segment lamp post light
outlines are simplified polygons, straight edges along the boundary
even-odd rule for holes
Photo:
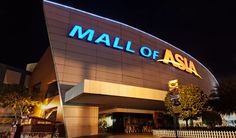
[[[172,105],[174,110],[173,122],[174,120],[174,126],[175,134],[176,138],[178,138],[177,127],[178,121],[178,117],[179,113],[178,109],[180,106],[180,104],[179,99],[175,99],[173,103],[172,101]]]
[[[175,80],[170,80],[168,83],[170,97],[171,103],[172,101],[172,106],[174,110],[174,114],[173,118],[174,124],[174,129],[176,138],[178,138],[177,127],[177,117],[179,113],[178,114],[178,109],[177,109],[181,104],[179,100],[178,84],[178,80],[177,79]]]
[[[175,134],[176,138],[178,138],[177,127],[177,117],[178,113],[175,113],[174,116],[173,120],[174,122],[174,126]]]

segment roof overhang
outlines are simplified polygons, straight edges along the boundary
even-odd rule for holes
[[[131,108],[143,109],[152,110],[159,110],[164,109],[164,100],[167,92],[162,90],[152,89],[140,87],[121,84],[106,82],[91,80],[84,80],[84,81],[77,85],[72,88],[65,93],[65,103],[70,104],[68,103],[87,105],[95,105],[101,107],[110,107]]]

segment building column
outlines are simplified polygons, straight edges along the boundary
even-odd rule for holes
[[[64,121],[66,129],[67,136],[68,138],[75,137],[86,136],[93,135],[97,135],[98,133],[98,122],[99,108],[94,106],[77,106],[65,105],[63,106],[64,112]]]

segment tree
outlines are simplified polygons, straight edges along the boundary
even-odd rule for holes
[[[211,103],[211,104],[214,110],[215,110],[221,113],[225,114],[229,114],[235,112],[236,112],[236,98],[235,100],[236,94],[236,77],[235,76],[231,77],[225,78],[220,81],[220,84],[217,89],[218,93],[218,98],[220,99],[214,100]]]
[[[213,128],[217,125],[221,125],[222,123],[222,119],[219,113],[218,113],[214,111],[207,111],[203,113],[202,118],[203,123],[207,125],[209,129],[210,128]]]
[[[206,110],[206,106],[205,105],[207,101],[207,97],[202,90],[198,87],[194,85],[180,85],[178,89],[180,106],[173,106],[171,99],[170,94],[168,93],[165,99],[165,105],[167,108],[167,109],[172,116],[178,113],[178,117],[182,118],[182,119],[186,120],[186,126],[188,129],[188,122],[189,118],[191,120],[199,116]]]
[[[28,90],[24,87],[19,85],[13,84],[1,84],[0,87],[0,92],[1,96],[0,101],[2,107],[6,108],[10,108],[13,112],[15,116],[16,121],[20,116],[27,115],[33,112],[33,107],[39,102],[32,100],[32,94],[30,94]]]

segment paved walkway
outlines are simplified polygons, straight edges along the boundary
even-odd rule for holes
[[[114,135],[110,134],[99,134],[101,135],[90,136],[78,137],[81,138],[176,138],[174,137],[160,137],[154,136],[151,134],[112,134]],[[180,137],[178,138],[182,138],[184,137]]]
[[[117,134],[111,135],[113,134],[99,134],[101,135],[90,136],[78,137],[81,138],[159,138],[157,137],[156,137],[151,134]]]

